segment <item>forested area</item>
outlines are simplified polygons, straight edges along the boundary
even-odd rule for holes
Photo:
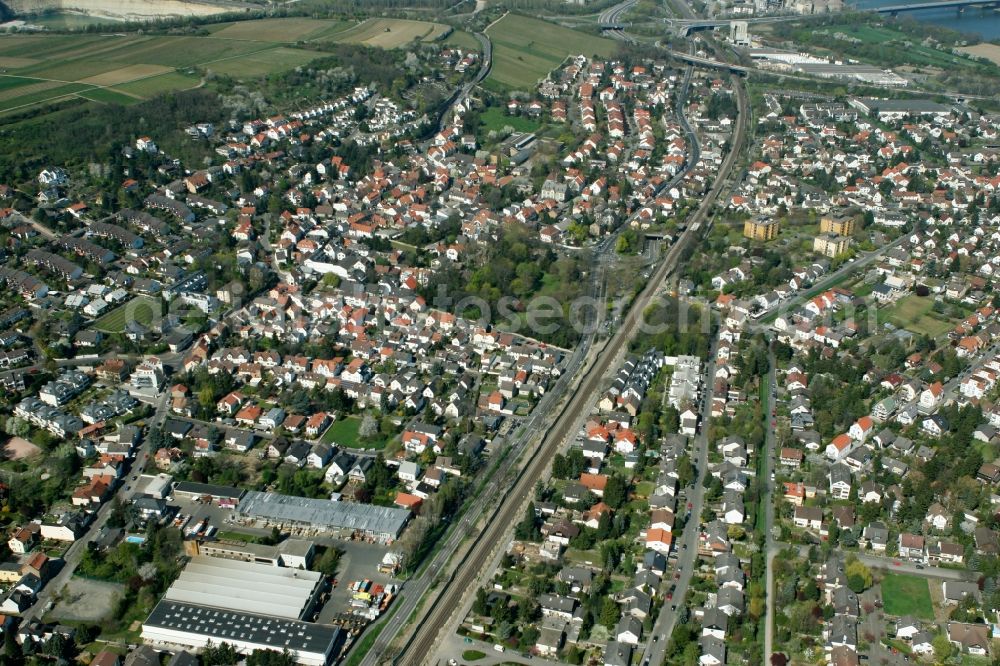
[[[123,145],[129,144],[138,136],[156,131],[157,139],[164,149],[194,164],[210,152],[209,146],[191,141],[176,131],[195,122],[219,123],[223,118],[218,96],[209,90],[197,89],[164,95],[127,107],[74,102],[51,113],[35,108],[14,117],[0,129],[0,182],[19,183],[33,180],[39,170],[54,165],[61,165],[69,171],[86,170],[89,164],[105,164],[114,162]]]
[[[460,314],[474,320],[491,315],[492,324],[511,329],[520,328],[521,333],[564,347],[573,346],[581,334],[569,321],[570,307],[574,299],[584,294],[582,275],[583,260],[578,257],[559,257],[552,248],[533,238],[529,229],[519,225],[510,225],[502,228],[498,242],[487,244],[463,265],[448,265],[439,270],[422,292],[432,306],[451,308],[460,307]],[[524,313],[531,309],[531,298],[538,295],[554,297],[562,309],[544,317],[547,331],[533,330],[523,319]],[[483,312],[482,303],[488,305],[489,312]],[[480,305],[475,305],[475,299],[481,299]]]

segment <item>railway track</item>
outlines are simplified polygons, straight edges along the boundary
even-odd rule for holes
[[[433,654],[440,633],[448,627],[452,614],[462,607],[465,596],[475,589],[483,567],[488,566],[497,547],[503,547],[534,489],[536,481],[542,478],[553,456],[573,432],[580,415],[587,412],[601,387],[604,376],[628,346],[638,331],[639,319],[655,297],[660,287],[675,270],[685,250],[709,226],[702,224],[723,189],[745,139],[745,124],[742,120],[747,111],[745,90],[737,83],[739,118],[731,150],[708,194],[679,239],[670,249],[624,318],[621,325],[580,381],[572,397],[559,412],[541,444],[531,455],[519,477],[506,498],[498,504],[475,542],[466,553],[436,599],[432,600],[416,631],[392,663],[405,666],[421,666],[428,663]]]

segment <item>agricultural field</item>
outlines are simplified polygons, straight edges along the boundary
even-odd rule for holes
[[[557,67],[570,55],[600,56],[609,57],[616,51],[617,45],[611,40],[579,32],[540,20],[519,15],[509,14],[489,27],[487,33],[493,43],[493,67],[488,79],[494,86],[522,89],[531,89],[552,70]]]
[[[381,48],[399,48],[416,41],[430,42],[442,38],[451,28],[444,24],[402,19],[381,18],[383,19],[369,19],[349,29],[327,37],[330,40],[343,43],[358,43]]]
[[[161,303],[160,299],[142,296],[138,296],[127,303],[101,316],[94,324],[94,329],[109,333],[119,333],[123,331],[127,323],[133,320],[145,326],[149,325],[155,317],[159,317],[161,310]]]
[[[75,97],[103,103],[130,103],[166,92],[193,88],[202,84],[202,75],[206,72],[237,78],[254,78],[298,67],[324,55],[320,52],[296,48],[291,44],[309,39],[326,38],[358,27],[342,21],[297,18],[262,20],[219,24],[209,36],[102,35],[22,34],[0,36],[0,113]],[[447,26],[405,20],[400,26],[412,24],[411,32],[424,36],[442,35]],[[373,41],[388,41],[379,34]]]
[[[444,24],[400,19],[371,19],[355,24],[347,21],[300,18],[277,18],[224,23],[212,26],[208,36],[19,34],[0,36],[0,113],[76,97],[103,103],[130,103],[166,92],[201,86],[204,72],[236,78],[255,78],[301,66],[324,55],[317,51],[295,48],[294,43],[312,41],[355,43],[384,48],[401,47],[415,41],[433,41],[444,37],[452,29]],[[456,39],[468,47],[479,44],[470,34]]]
[[[349,28],[351,24],[345,21],[312,19],[308,18],[276,18],[234,22],[214,25],[209,28],[213,38],[269,42],[292,43],[300,41],[307,41],[331,35]]]
[[[902,574],[887,574],[881,583],[881,590],[885,613],[890,616],[901,617],[909,616],[925,620],[934,620],[934,611],[931,599],[928,580],[924,577]]]
[[[934,303],[933,298],[910,295],[901,299],[891,306],[879,312],[879,318],[896,326],[910,331],[918,335],[925,334],[933,337],[937,337],[946,333],[951,330],[952,324],[935,316],[932,311]]]

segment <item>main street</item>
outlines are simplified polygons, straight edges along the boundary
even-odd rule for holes
[[[764,457],[763,466],[763,488],[760,501],[764,503],[765,561],[765,588],[766,616],[764,646],[764,658],[768,660],[773,651],[774,601],[773,558],[778,550],[773,536],[774,516],[774,482],[772,477],[776,452],[776,427],[768,426],[765,430],[765,445],[761,453]],[[774,413],[777,386],[776,381],[775,355],[769,347],[768,357],[769,363],[763,409],[765,421],[770,424]]]
[[[656,666],[664,662],[664,654],[678,617],[675,607],[683,606],[697,560],[698,542],[701,530],[701,514],[704,507],[705,490],[704,481],[708,473],[708,460],[710,417],[714,395],[712,382],[709,378],[706,382],[701,405],[702,420],[699,430],[692,443],[694,449],[692,460],[697,470],[697,479],[687,491],[687,500],[692,505],[681,538],[675,542],[679,553],[673,569],[681,576],[676,583],[672,599],[661,610],[647,639],[643,664]],[[714,338],[711,345],[710,360],[706,369],[706,378],[715,377],[715,357],[718,339]]]
[[[36,602],[22,614],[25,623],[33,618],[40,617],[45,611],[49,601],[55,599],[74,573],[88,547],[89,543],[95,540],[101,529],[105,527],[116,502],[129,503],[136,492],[136,487],[127,476],[122,481],[124,485],[115,495],[114,500],[103,503],[85,534],[72,543],[64,554],[62,566],[59,571],[38,593]],[[164,421],[168,411],[169,391],[165,391],[158,397],[154,414],[149,421],[149,428],[159,427]],[[129,475],[138,474],[144,467],[150,454],[150,447],[147,437],[140,446],[131,462]]]

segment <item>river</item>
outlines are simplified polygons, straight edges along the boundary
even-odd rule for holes
[[[961,15],[954,9],[948,9],[919,11],[903,14],[899,16],[909,16],[922,22],[928,23],[964,33],[975,34],[986,40],[1000,40],[1000,12],[991,9],[983,10],[976,8],[968,8]],[[869,9],[888,5],[901,4],[904,0],[859,0],[850,4],[861,9]]]

